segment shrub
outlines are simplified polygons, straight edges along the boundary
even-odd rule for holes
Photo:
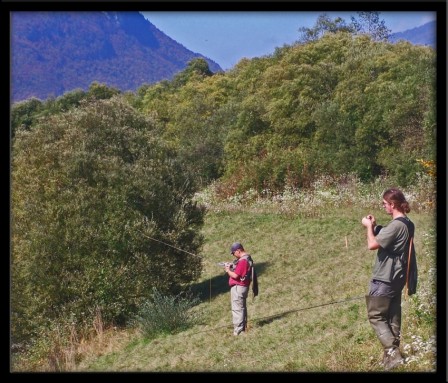
[[[199,313],[191,309],[199,302],[199,297],[192,297],[190,293],[180,293],[177,295],[163,295],[155,288],[153,288],[153,301],[145,301],[135,317],[135,323],[146,338],[152,339],[161,334],[174,334],[186,329],[196,324],[199,318]]]
[[[94,319],[94,308],[100,308],[105,326],[122,325],[136,312],[142,301],[150,297],[152,287],[162,288],[165,293],[178,293],[185,285],[198,278],[201,272],[201,258],[193,255],[202,246],[202,236],[198,230],[202,227],[204,211],[189,201],[196,187],[182,161],[155,132],[154,121],[143,116],[132,108],[119,96],[106,100],[84,103],[78,108],[42,120],[29,131],[18,131],[14,141],[12,164],[12,268],[11,297],[12,337],[13,343],[29,342],[41,333],[40,327],[46,328],[49,322],[72,318],[78,327]]]

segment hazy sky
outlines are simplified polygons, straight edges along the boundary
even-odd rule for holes
[[[259,57],[273,53],[276,47],[280,47],[294,43],[300,36],[299,27],[313,27],[318,16],[325,13],[333,19],[338,16],[343,18],[348,24],[351,20],[351,16],[357,17],[356,12],[307,12],[303,11],[235,12],[226,11],[218,12],[180,12],[176,11],[162,12],[141,12],[149,21],[161,31],[191,51],[204,55],[217,63],[225,70],[230,69],[244,57],[249,58]],[[436,12],[417,11],[407,12],[397,12],[381,12],[379,16],[393,32],[399,32],[419,26],[436,19]]]

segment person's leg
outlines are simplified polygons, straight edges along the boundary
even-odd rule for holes
[[[245,323],[247,314],[246,311],[246,299],[248,292],[248,287],[236,285],[231,288],[231,298],[232,312],[234,331],[234,335],[238,335],[245,330]]]
[[[400,346],[401,328],[401,293],[394,297],[391,301],[389,312],[389,323],[391,330],[395,337],[394,346],[398,347]]]
[[[394,296],[391,300],[389,311],[389,315],[388,320],[391,331],[394,335],[395,339],[393,343],[393,347],[385,350],[385,356],[384,365],[386,370],[392,369],[399,364],[403,363],[404,359],[400,351],[401,329],[401,316],[402,312],[401,307],[401,295],[402,293],[400,285],[393,292]]]
[[[384,296],[375,296],[367,295],[366,299],[368,318],[370,323],[382,345],[384,349],[389,348],[394,346],[395,336],[392,332],[389,323],[389,310],[390,306],[391,298]]]
[[[398,321],[401,320],[401,295],[396,292],[391,285],[373,280],[371,283],[369,295],[366,296],[366,300],[368,316],[369,321],[377,336],[383,346],[384,351],[383,356],[383,363],[386,370],[391,369],[403,361],[399,348],[399,326]],[[393,327],[391,326],[393,321]]]
[[[243,292],[243,318],[244,316],[243,323],[243,331],[246,331],[247,329],[247,304],[248,288],[244,294]]]

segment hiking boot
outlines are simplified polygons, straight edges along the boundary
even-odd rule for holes
[[[383,362],[385,370],[390,370],[403,363],[404,359],[401,354],[399,348],[393,347],[386,349],[384,352]]]

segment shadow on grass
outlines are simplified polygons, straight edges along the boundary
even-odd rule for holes
[[[292,310],[290,311],[282,312],[282,313],[267,317],[258,319],[254,319],[257,323],[258,326],[261,327],[265,325],[269,324],[277,320],[283,319],[283,318],[292,313],[294,313],[298,310]]]

